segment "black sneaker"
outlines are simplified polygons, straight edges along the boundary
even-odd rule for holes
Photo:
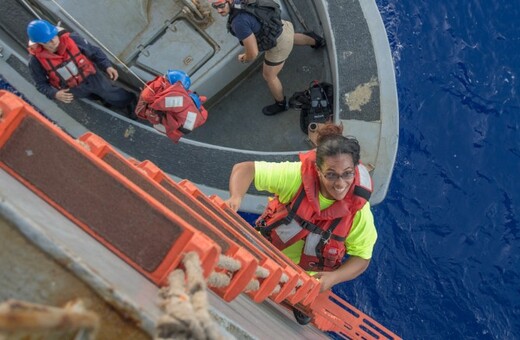
[[[320,36],[316,33],[313,31],[309,31],[311,32],[304,32],[303,34],[308,36],[314,39],[316,44],[309,46],[314,49],[319,49],[325,46],[326,44],[326,42],[324,38]]]
[[[273,104],[267,106],[262,109],[263,114],[269,116],[274,115],[281,112],[287,111],[289,108],[288,102],[287,101],[285,96],[283,100],[279,102],[277,101]]]
[[[311,322],[312,318],[294,307],[293,308],[293,313],[298,324],[302,325],[306,325]]]

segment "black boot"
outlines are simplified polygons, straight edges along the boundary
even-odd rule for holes
[[[315,40],[315,44],[310,46],[311,48],[315,49],[319,49],[325,46],[326,44],[326,42],[324,38],[320,36],[316,33],[313,31],[309,31],[311,32],[304,32],[303,34],[312,38]]]
[[[289,107],[288,103],[285,96],[283,100],[284,101],[277,101],[273,104],[267,106],[262,109],[263,114],[269,116],[274,115],[281,112],[288,111]]]
[[[137,103],[137,97],[134,95],[133,99],[131,101],[127,106],[125,109],[126,111],[126,116],[131,119],[134,120],[138,120],[138,118],[135,112],[136,107]]]
[[[311,322],[312,318],[299,310],[297,308],[293,307],[293,313],[298,324],[302,325],[306,325]]]

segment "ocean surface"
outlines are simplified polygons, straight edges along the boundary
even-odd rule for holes
[[[437,1],[377,0],[388,34],[395,64],[400,111],[399,148],[391,185],[386,199],[373,209],[379,234],[371,266],[362,276],[353,282],[335,286],[335,292],[405,339],[520,339],[520,85],[520,1],[500,0]]]

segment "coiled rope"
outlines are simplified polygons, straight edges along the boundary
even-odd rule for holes
[[[160,289],[160,296],[163,300],[161,304],[164,314],[160,318],[157,325],[155,339],[174,339],[217,340],[224,339],[208,311],[208,304],[206,288],[206,283],[203,276],[198,255],[194,252],[190,252],[185,255],[183,259],[183,263],[185,270],[177,269],[170,273],[168,277],[169,286]]]
[[[221,340],[225,339],[217,325],[210,315],[207,294],[207,286],[221,288],[229,285],[233,272],[240,270],[240,262],[225,255],[220,255],[217,267],[228,272],[214,272],[210,274],[207,283],[204,278],[198,254],[194,251],[185,255],[182,261],[184,269],[177,269],[170,273],[168,277],[169,286],[159,289],[160,305],[164,313],[159,319],[157,324],[155,339],[204,340]],[[4,331],[10,334],[32,334],[36,331],[66,331],[75,333],[76,339],[89,340],[95,340],[100,324],[99,317],[94,313],[86,310],[81,300],[76,300],[67,304],[64,308],[60,308],[40,305],[20,301],[10,300],[0,305],[0,339]],[[269,277],[269,271],[259,266],[256,271],[256,278],[249,283],[245,291],[254,291],[259,289],[259,280]],[[284,273],[280,281],[281,285],[288,281],[288,277]],[[279,283],[272,293],[277,293],[280,289]]]

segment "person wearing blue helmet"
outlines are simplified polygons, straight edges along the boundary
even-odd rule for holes
[[[158,76],[151,81],[147,82],[141,91],[136,109],[136,113],[138,118],[146,120],[150,123],[159,131],[163,133],[175,143],[178,143],[181,137],[189,133],[205,123],[207,119],[208,113],[203,104],[206,100],[206,96],[200,96],[189,89],[191,85],[191,80],[187,73],[181,70],[170,69],[164,75]]]
[[[75,33],[70,33],[65,30],[54,25],[45,20],[32,20],[27,27],[27,33],[30,40],[28,48],[30,55],[29,65],[30,73],[35,83],[37,90],[51,99],[55,99],[64,103],[71,103],[75,98],[99,97],[108,105],[121,109],[126,109],[126,115],[132,119],[136,118],[134,111],[137,99],[135,94],[113,84],[110,80],[114,81],[118,79],[118,73],[101,49],[93,45]],[[109,76],[110,81],[103,73]]]

